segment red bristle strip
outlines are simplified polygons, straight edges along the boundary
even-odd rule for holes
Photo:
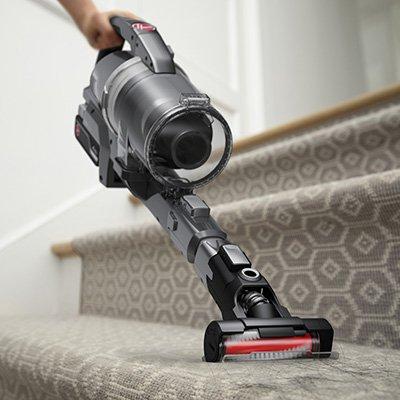
[[[263,338],[250,340],[236,341],[232,341],[226,340],[224,344],[225,346],[225,355],[246,354],[264,352],[296,351],[307,352],[311,352],[313,343],[311,335],[307,333],[303,336],[268,338]]]

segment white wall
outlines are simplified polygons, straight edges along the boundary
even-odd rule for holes
[[[366,90],[364,64],[359,36],[356,2],[348,0],[266,0],[260,0],[262,23],[263,51],[266,109],[266,125],[271,126],[310,113],[361,93]]]
[[[400,0],[381,0],[378,2],[374,0],[357,0],[360,32],[366,76],[366,82],[368,90],[375,90],[393,83],[400,80]]]
[[[74,27],[63,19],[31,1],[24,0],[16,2],[0,2],[0,15],[7,15],[0,26],[0,34],[3,39],[3,53],[0,71],[2,78],[2,94],[0,98],[0,131],[3,139],[0,148],[0,158],[2,165],[0,172],[1,190],[3,194],[0,198],[0,244],[14,232],[78,193],[96,185],[96,171],[89,167],[73,137],[73,126],[74,116],[81,97],[81,90],[88,81],[89,70],[93,63],[94,54],[82,40]],[[18,27],[14,25],[19,20]]]

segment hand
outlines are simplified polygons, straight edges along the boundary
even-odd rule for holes
[[[82,32],[92,47],[99,50],[119,46],[123,41],[119,35],[114,30],[109,21],[110,17],[115,16],[121,16],[135,19],[139,19],[136,15],[128,11],[120,10],[114,10],[106,12],[100,12],[96,10],[84,16],[80,28]]]

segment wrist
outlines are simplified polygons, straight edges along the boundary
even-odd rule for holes
[[[97,9],[93,4],[87,4],[87,6],[82,8],[79,12],[74,19],[76,24],[81,31],[81,32],[86,33],[90,25],[90,22],[99,11]]]

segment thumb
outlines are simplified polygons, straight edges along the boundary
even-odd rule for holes
[[[140,19],[139,17],[132,12],[125,10],[116,9],[114,10],[109,11],[105,13],[104,13],[107,17],[109,19],[114,16],[119,16],[137,20]]]
[[[92,46],[97,49],[101,49],[119,46],[123,41],[123,40],[115,31],[110,22],[110,18],[114,16],[120,16],[135,19],[139,18],[133,13],[129,11],[123,10],[111,10],[111,11],[99,13],[96,13],[91,20],[89,26],[87,30],[87,36],[89,41]]]

